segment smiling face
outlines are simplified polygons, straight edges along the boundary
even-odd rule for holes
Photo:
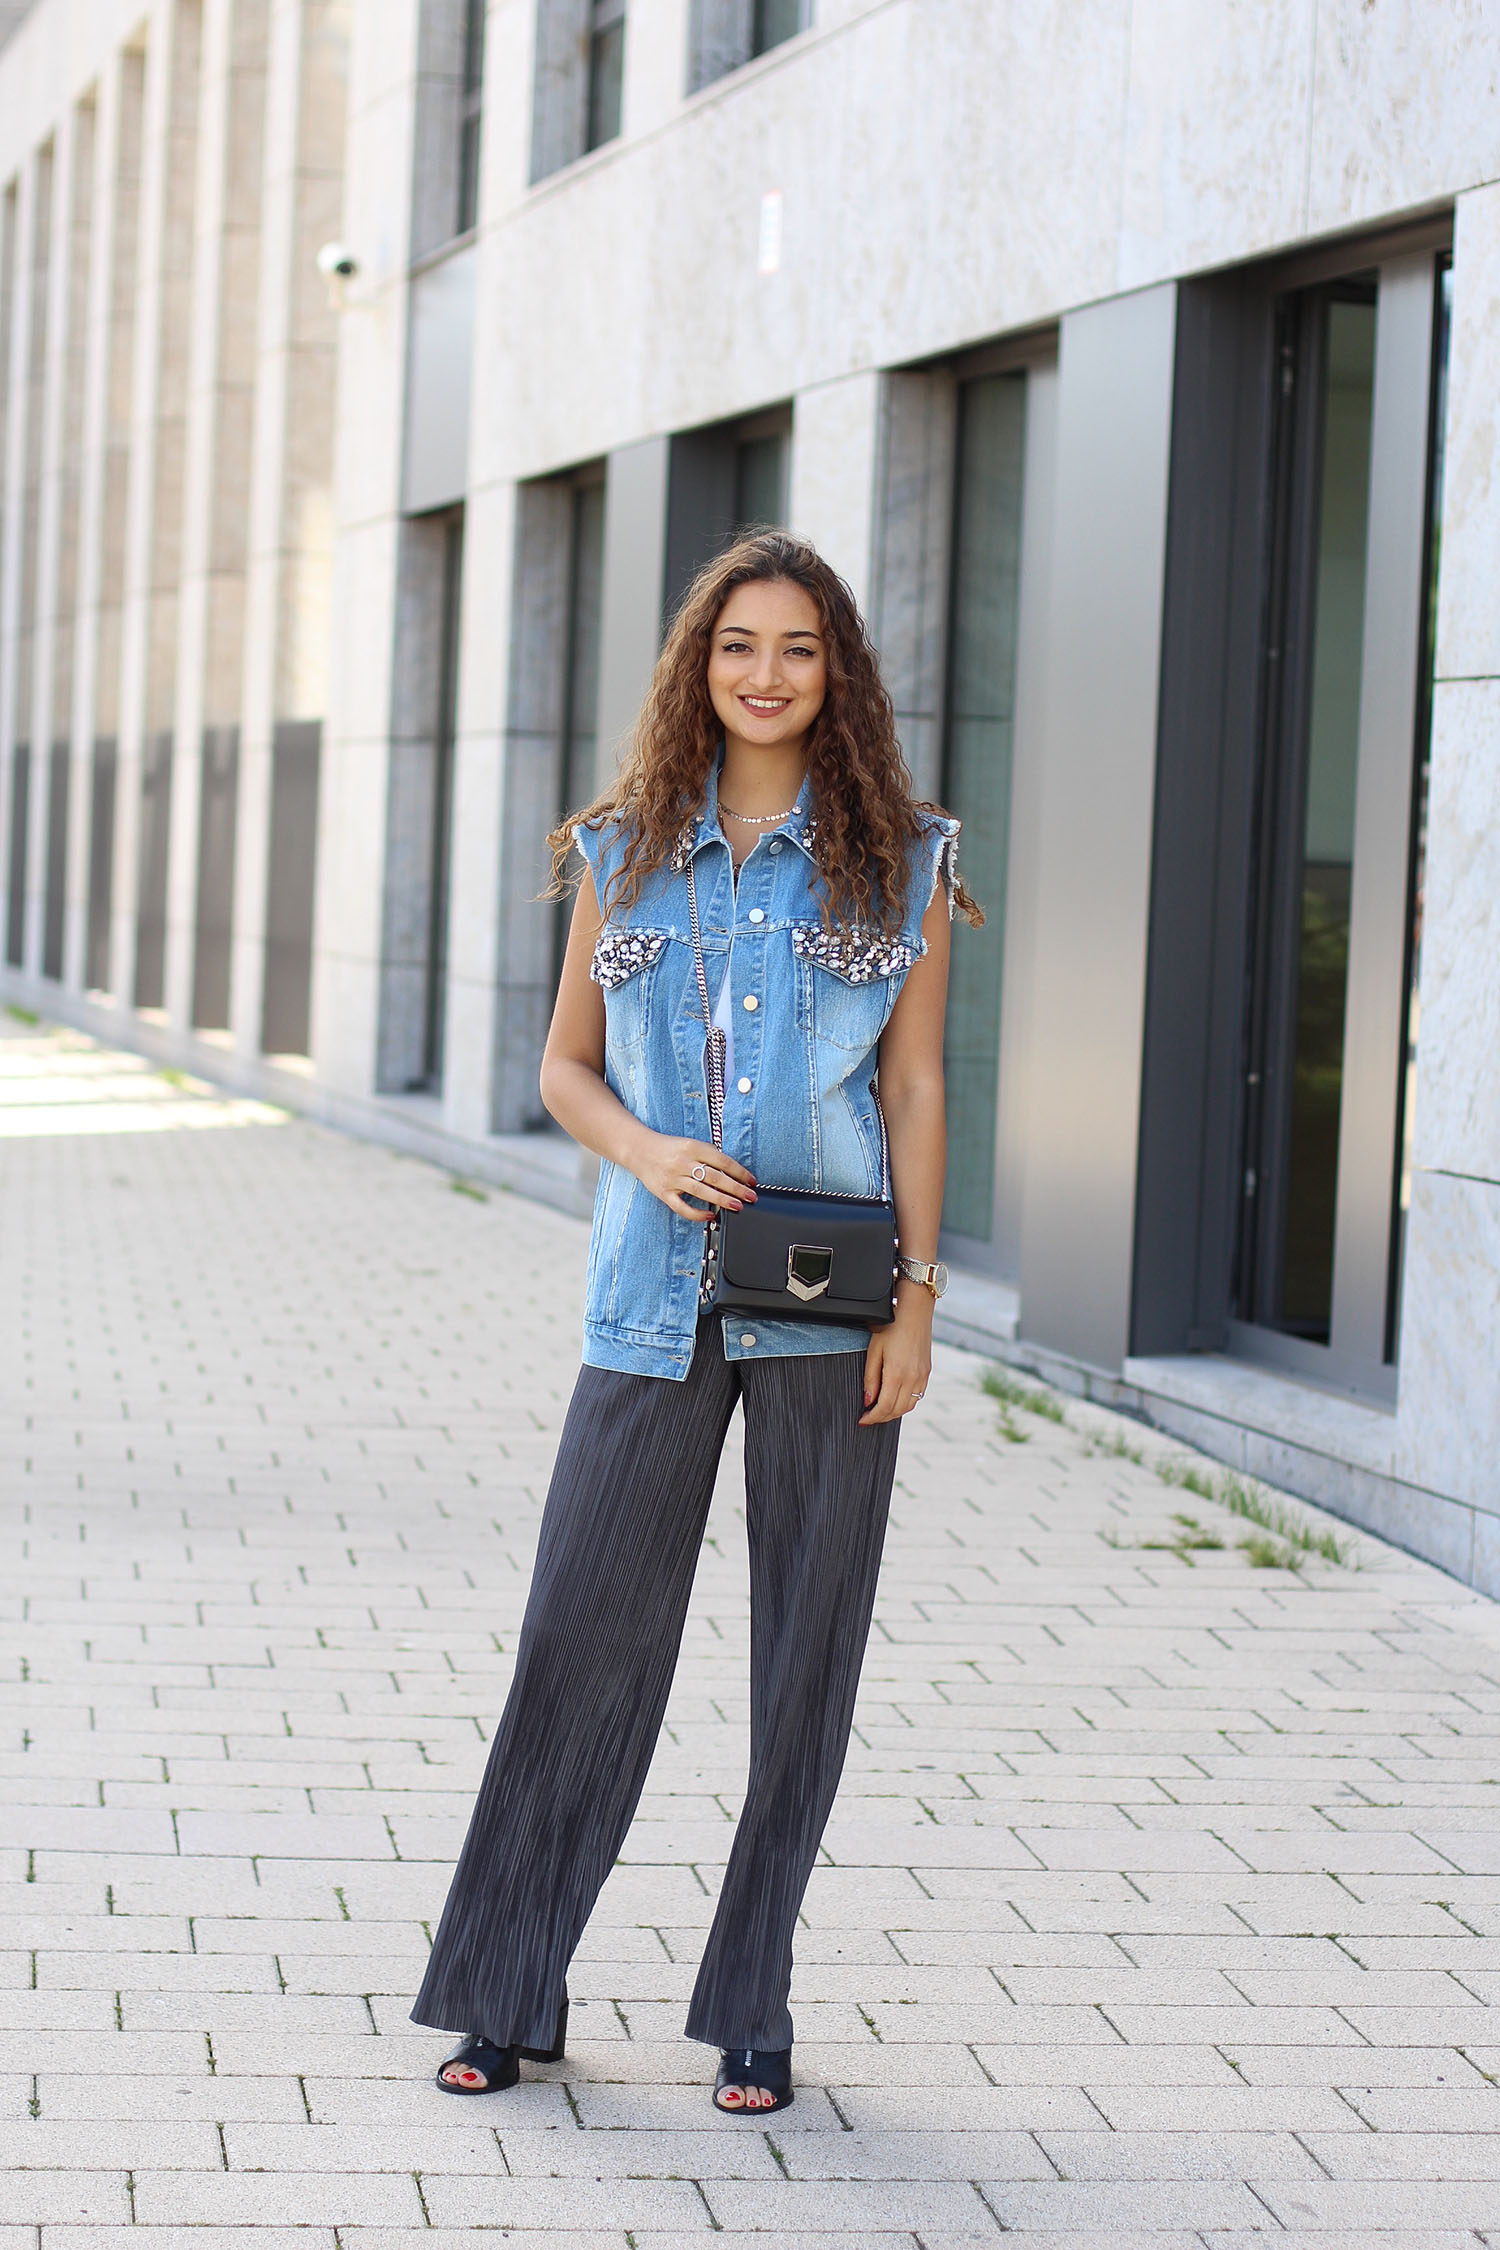
[[[748,582],[731,593],[714,625],[707,674],[710,699],[727,736],[753,749],[782,750],[801,747],[823,704],[827,683],[826,645],[819,608],[812,596],[791,581],[773,580]]]

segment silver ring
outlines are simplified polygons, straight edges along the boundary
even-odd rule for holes
[[[702,1163],[698,1163],[691,1168],[690,1177],[699,1183],[706,1181],[706,1169]]]

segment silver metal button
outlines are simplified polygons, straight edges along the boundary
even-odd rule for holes
[[[771,855],[777,855],[782,849],[782,844],[780,839],[776,839],[771,841],[769,848]]]
[[[760,925],[765,919],[765,911],[757,907],[749,911],[748,919],[751,924]]]
[[[757,996],[753,994],[749,994],[744,997],[743,1006],[748,1013],[757,1010],[759,1004]]]
[[[742,1094],[749,1094],[752,1090],[752,1080],[748,1077],[741,1077],[737,1082],[737,1090]]]
[[[748,1349],[756,1346],[758,1339],[753,1332],[742,1333],[739,1340],[742,1347]]]

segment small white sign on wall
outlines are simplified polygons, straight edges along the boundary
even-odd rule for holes
[[[781,189],[772,189],[762,195],[760,207],[758,273],[765,278],[779,271],[782,255],[783,213],[783,195]]]

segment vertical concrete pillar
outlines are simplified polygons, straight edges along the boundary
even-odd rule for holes
[[[685,92],[689,36],[690,0],[654,0],[651,6],[638,6],[627,11],[622,102],[622,127],[625,137],[639,137],[668,123],[680,106]]]
[[[93,94],[68,112],[59,135],[55,238],[52,257],[49,433],[45,480],[44,632],[38,653],[45,667],[45,710],[37,717],[47,765],[45,816],[38,873],[41,898],[39,970],[49,981],[63,982],[69,948],[70,882],[74,860],[69,831],[76,826],[77,799],[73,697],[79,587],[81,460],[89,344],[88,323],[91,231],[93,222],[97,113]]]
[[[873,584],[874,536],[880,454],[883,379],[878,371],[865,371],[797,394],[794,407],[788,515],[790,528],[811,540],[826,559],[849,584],[863,613],[868,613]]]
[[[33,309],[27,483],[29,565],[25,595],[30,615],[25,705],[19,719],[30,740],[29,824],[24,951],[26,968],[34,977],[42,972],[50,815],[54,804],[53,718],[64,374],[66,355],[67,256],[74,119],[69,112],[40,158],[33,267]]]
[[[153,660],[153,639],[160,652],[165,619],[152,591],[167,558],[158,552],[157,528],[166,495],[158,483],[173,487],[171,427],[163,428],[162,395],[171,311],[181,305],[181,293],[168,270],[174,247],[167,233],[169,214],[177,218],[179,233],[187,215],[169,194],[173,179],[174,113],[181,119],[180,83],[191,59],[181,51],[184,28],[195,45],[197,22],[185,26],[179,0],[154,0],[146,28],[146,60],[142,114],[139,227],[134,280],[129,473],[124,515],[118,720],[109,986],[123,1005],[131,1005],[137,989],[143,770],[147,729],[170,716],[170,672]]]
[[[24,916],[24,859],[17,849],[16,703],[18,686],[24,423],[23,367],[28,316],[23,281],[27,184],[24,172],[0,197],[0,897],[0,948],[8,965],[19,958]],[[12,893],[19,873],[22,889],[19,910]]]
[[[81,356],[76,473],[77,557],[69,691],[72,771],[66,885],[63,978],[69,988],[81,991],[86,982],[94,810],[93,768],[98,706],[99,612],[103,567],[111,331],[111,286],[121,111],[121,57],[113,55],[95,88],[86,247],[78,273],[77,346]]]
[[[346,198],[341,231],[358,263],[339,318],[337,387],[339,440],[333,510],[339,541],[328,632],[331,663],[323,754],[312,1016],[319,1080],[335,1090],[366,1094],[376,1086],[385,829],[398,581],[402,439],[406,362],[410,204],[419,26],[416,0],[399,0],[376,14],[360,8],[354,13],[350,56]]]
[[[670,439],[664,436],[643,440],[610,454],[607,463],[599,689],[598,778],[601,789],[613,778],[651,677],[660,648],[666,565]]]
[[[516,506],[516,486],[499,482],[470,495],[465,511],[457,749],[452,820],[443,1087],[444,1124],[465,1137],[482,1138],[491,1130],[501,923],[505,731],[502,724],[507,700],[512,641],[499,622],[512,615]]]
[[[177,756],[168,928],[168,1009],[175,1023],[221,1031],[228,1022],[229,974],[227,913],[233,898],[233,855],[243,677],[249,455],[256,355],[255,306],[259,267],[268,0],[206,0],[199,130],[193,301],[188,380],[181,609],[175,713]]]
[[[343,173],[348,96],[348,0],[273,0],[269,29],[259,335],[251,464],[248,589],[230,1013],[234,1042],[242,1052],[308,1053],[312,951],[313,853],[326,839],[328,821],[319,818],[333,625],[334,455],[339,307],[316,268],[316,250],[339,233],[344,214]],[[373,619],[362,649],[381,645]]]
[[[1139,1121],[1176,309],[1176,285],[1164,285],[1065,315],[1061,331],[1044,748],[1038,817],[1031,1079],[1020,1245],[1022,1331],[1028,1338],[1098,1368],[1118,1370],[1128,1349]]]
[[[1459,196],[1456,204],[1451,349],[1439,564],[1438,623],[1418,976],[1420,1019],[1399,1345],[1397,1474],[1475,1507],[1472,1580],[1493,1594],[1500,1590],[1500,1390],[1493,1373],[1500,1358],[1500,959],[1500,483],[1495,476],[1496,404],[1500,386],[1500,186],[1491,184]]]

